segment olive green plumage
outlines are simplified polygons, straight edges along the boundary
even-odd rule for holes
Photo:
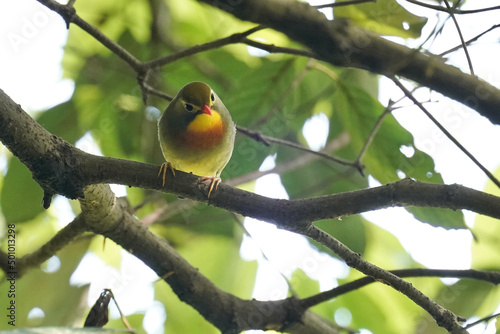
[[[183,87],[169,104],[158,122],[159,138],[163,154],[167,162],[175,169],[202,176],[219,177],[232,155],[236,130],[230,114],[222,102],[209,86],[202,82],[191,82]]]

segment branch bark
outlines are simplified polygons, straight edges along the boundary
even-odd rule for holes
[[[252,1],[232,0],[199,0],[219,8],[242,20],[249,21],[267,26],[283,33],[300,43],[308,47],[322,59],[336,66],[360,68],[390,77],[397,75],[407,78],[432,89],[465,105],[477,111],[495,124],[500,124],[500,90],[488,83],[474,76],[466,74],[456,67],[449,65],[440,57],[409,48],[387,40],[376,34],[357,27],[345,20],[338,19],[330,21],[315,8],[304,2],[298,2],[283,0],[256,0]]]

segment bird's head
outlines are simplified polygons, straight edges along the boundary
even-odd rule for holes
[[[217,96],[209,86],[202,82],[191,82],[180,89],[177,95],[168,107],[164,114],[164,123],[168,133],[183,145],[198,149],[204,149],[208,147],[212,147],[219,144],[224,136],[228,127],[226,117],[230,117],[224,105],[219,101]]]
[[[202,82],[191,82],[183,87],[178,94],[179,100],[182,104],[185,111],[191,114],[199,115],[200,114],[204,114],[212,117],[212,106],[215,104],[217,97],[211,88],[206,84]]]

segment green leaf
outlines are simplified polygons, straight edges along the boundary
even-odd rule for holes
[[[288,89],[294,73],[293,61],[271,62],[267,60],[263,60],[262,66],[251,72],[237,83],[232,90],[228,92],[224,102],[231,112],[234,122],[248,127],[253,124],[253,129],[273,137],[282,137],[287,130],[287,120],[279,110],[272,107],[279,103],[280,97]],[[225,170],[230,177],[241,175],[257,170],[265,158],[275,152],[276,147],[268,147],[243,135],[238,135],[232,157]]]
[[[179,200],[174,200],[168,204],[169,208],[168,215],[164,217],[164,221],[156,221],[155,228],[160,224],[166,227],[166,229],[158,227],[158,232],[166,238],[175,240],[183,237],[177,234],[180,228],[186,230],[189,236],[193,233],[198,234],[218,235],[220,236],[233,237],[235,232],[235,218],[229,213],[220,209],[187,199],[181,199]],[[178,231],[173,235],[172,230]],[[176,196],[167,196],[173,198]]]
[[[312,296],[318,294],[320,291],[319,282],[310,278],[302,269],[296,269],[293,273],[290,279],[290,283],[291,287],[296,294],[300,298],[304,298]]]
[[[5,219],[7,223],[18,223],[27,221],[34,218],[44,210],[41,203],[43,196],[43,192],[38,184],[33,180],[32,175],[25,165],[20,162],[17,157],[10,157],[8,170],[3,181],[3,186],[1,192],[0,202]]]
[[[414,324],[407,319],[411,319],[420,312],[417,306],[399,293],[393,289],[383,284],[379,284],[375,283],[356,291],[351,292],[347,295],[339,297],[329,304],[333,315],[337,309],[346,308],[352,315],[352,322],[347,326],[351,328],[365,328],[369,330],[373,333],[413,333]]]
[[[281,180],[287,191],[290,198],[301,198],[325,195],[335,193],[346,191],[350,191],[366,187],[368,184],[367,180],[353,169],[325,159],[293,149],[279,147],[276,161],[279,168],[284,168],[298,164],[303,164],[300,168],[296,168],[284,171],[280,174]]]
[[[152,152],[151,147],[157,147],[159,152],[156,128],[156,120],[149,119],[146,115],[141,93],[132,70],[123,62],[116,59],[114,55],[101,56],[97,55],[88,60],[76,79],[75,86],[75,91],[72,99],[75,106],[77,120],[82,132],[89,132],[105,156],[120,157],[143,161],[151,160]],[[119,42],[126,48],[138,48],[137,42],[133,39],[129,33],[124,33]]]
[[[97,28],[105,35],[112,40],[119,41],[120,37],[125,31],[130,32],[135,41],[145,42],[150,38],[151,25],[151,18],[149,4],[144,1],[135,1],[131,3],[127,3],[117,0],[112,0],[104,2],[96,0],[91,0],[75,4],[75,8],[79,16],[87,22]],[[85,31],[81,29],[69,29],[69,34],[64,53],[63,60],[64,76],[74,79],[77,78],[83,66],[85,66],[88,58],[98,55],[109,55],[112,53],[93,37]],[[140,52],[141,48],[129,49],[127,45],[123,45],[125,49]],[[115,55],[114,59],[121,62]],[[135,54],[133,55],[139,58],[139,55]]]
[[[435,171],[433,159],[425,153],[417,149],[414,145],[413,136],[398,123],[392,115],[387,114],[371,143],[362,162],[366,167],[366,172],[383,184],[397,181],[402,177],[408,177],[423,181],[435,183],[443,183],[441,175]],[[340,82],[334,96],[334,108],[338,116],[338,120],[349,133],[351,140],[351,147],[354,152],[360,152],[375,125],[385,109],[379,102],[363,90],[351,85]],[[435,226],[440,226],[446,228],[466,228],[462,211],[438,209],[407,208],[417,219]],[[407,157],[401,150],[407,146],[414,152]],[[333,128],[331,132],[338,130]]]
[[[164,305],[167,315],[167,319],[164,324],[164,333],[196,333],[217,334],[221,333],[216,327],[207,321],[193,308],[189,305],[179,300],[177,296],[164,281],[155,284],[155,300],[157,300]]]
[[[113,267],[119,270],[121,266],[122,262],[122,253],[121,255],[122,248],[111,240],[104,237],[100,235],[96,235],[95,237],[91,239],[88,249],[90,251],[103,261],[104,263]]]
[[[464,279],[450,286],[443,286],[436,296],[431,298],[445,308],[460,316],[468,318],[473,316],[482,318],[491,315],[498,306],[498,299],[500,295],[500,289],[490,284],[479,281]],[[418,323],[418,329],[425,328],[425,333],[432,334],[440,334],[445,332],[443,329],[438,327],[428,313],[424,313]]]
[[[344,217],[339,220],[326,220],[317,222],[314,224],[343,243],[353,251],[362,254],[365,252],[366,242],[365,220],[359,215]],[[316,246],[325,251],[332,252],[328,250],[326,250],[324,246],[317,244],[313,242]]]
[[[38,123],[51,133],[62,138],[67,141],[73,144],[85,134],[80,127],[77,121],[77,111],[72,100],[70,100],[45,111],[36,119]]]
[[[388,270],[395,268],[412,268],[418,265],[406,251],[401,244],[401,243],[393,234],[378,226],[363,219],[365,225],[366,243],[366,249],[363,258],[370,262],[375,264],[378,266]]]
[[[417,16],[409,12],[400,5],[394,0],[377,0],[379,1],[369,3],[335,7],[334,14],[336,18],[349,18],[358,25],[364,28],[369,29],[379,34],[397,36],[405,38],[416,38],[421,35],[421,31],[427,20],[426,18]]]
[[[177,248],[180,254],[217,286],[227,292],[242,298],[251,298],[257,267],[257,261],[246,261],[241,258],[239,253],[241,241],[240,237],[231,238],[216,236],[195,236],[181,248]]]

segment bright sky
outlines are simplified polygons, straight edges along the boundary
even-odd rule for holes
[[[42,110],[68,99],[72,93],[73,82],[61,79],[62,72],[59,66],[67,33],[62,19],[34,1],[0,2],[0,31],[4,32],[0,37],[0,87],[27,111]],[[312,250],[304,238],[287,232],[277,230],[274,226],[248,219],[245,223],[253,238],[245,238],[241,251],[243,258],[259,260],[258,282],[253,297],[264,300],[282,298],[287,295],[287,286],[281,274],[288,276],[297,268],[301,268],[312,277],[320,281],[322,289],[331,288],[335,278],[346,275],[346,265]],[[470,253],[471,235],[466,231],[447,231],[416,222],[404,209],[389,209],[366,214],[365,217],[395,234],[410,253],[416,260],[431,268],[468,268],[470,264]],[[124,311],[130,313],[138,309],[147,311],[147,318],[157,320],[144,322],[149,333],[163,333],[163,328],[152,328],[151,324],[166,316],[163,307],[157,303],[150,307],[153,297],[150,283],[156,279],[155,275],[140,262],[126,252],[122,252],[127,264],[120,272],[103,264],[95,255],[88,256],[72,279],[73,283],[92,282],[88,304],[93,304],[102,289],[108,288],[110,280],[116,283],[115,295],[122,302]],[[480,190],[484,188],[486,178],[471,162],[448,141],[440,136],[431,122],[417,108],[406,108],[394,113],[398,120],[414,135],[417,147],[433,156],[438,170],[442,173],[446,183],[458,183]],[[425,104],[429,109],[455,137],[475,155],[491,172],[500,165],[500,155],[491,153],[490,146],[483,143],[500,143],[500,130],[475,113],[432,93],[431,99],[440,103]],[[476,74],[500,87],[500,68],[496,66],[500,52],[499,32],[494,32],[469,49]],[[466,31],[466,39],[498,23],[498,12],[486,14],[458,16],[460,24]],[[268,175],[257,183],[256,192],[269,196],[281,198],[287,197],[277,175]],[[326,129],[324,119],[316,118],[303,131],[311,147],[321,148],[328,133],[317,130],[322,127]],[[451,21],[431,50],[439,52],[459,44],[459,40]],[[385,103],[389,98],[396,99],[401,95],[388,80],[382,80],[380,90],[381,101]],[[449,60],[467,72],[467,67],[462,54],[458,53]],[[468,2],[465,7],[498,5],[496,0]],[[85,273],[89,265],[101,267],[99,276],[88,277]],[[4,149],[0,153],[0,171],[6,172]],[[139,269],[145,273],[140,279],[126,274]],[[426,90],[420,90],[416,96],[423,101],[429,98]],[[273,167],[274,161],[269,157],[261,168],[266,169]],[[427,11],[411,6],[412,11],[427,16]],[[473,223],[474,215],[466,212],[468,225]],[[68,204],[58,199],[55,205],[62,207]],[[279,247],[271,247],[276,240],[281,240]],[[426,249],[422,250],[421,241],[426,239]],[[261,257],[264,251],[270,262]]]

